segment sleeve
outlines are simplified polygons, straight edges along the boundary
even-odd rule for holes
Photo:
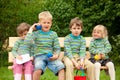
[[[34,44],[33,43],[35,39],[35,37],[33,33],[27,33],[26,38],[25,36],[23,49],[22,51],[24,52],[21,52],[25,54],[26,53],[29,53],[32,57],[34,49]],[[32,52],[32,50],[33,50],[33,51]]]
[[[25,36],[24,44],[28,44],[26,45],[31,46],[31,42],[32,44],[35,39],[34,33],[27,33],[26,38]]]
[[[71,60],[73,58],[72,51],[71,50],[69,37],[66,37],[64,41],[64,47],[66,54],[66,56],[70,58]]]
[[[13,48],[12,49],[12,53],[15,58],[18,54],[17,52],[19,45],[19,41],[16,41]]]
[[[111,46],[108,40],[106,39],[105,38],[101,44],[105,46],[98,48],[96,48],[96,46],[93,40],[91,41],[89,50],[90,52],[91,53],[96,54],[96,53],[100,54],[101,53],[106,54],[110,52],[111,50]]]
[[[36,45],[32,44],[31,43],[30,52],[30,56],[34,56],[34,46]]]
[[[80,45],[81,43],[80,50],[80,54],[79,54],[81,58],[84,58],[86,53],[86,42],[84,38],[82,39]]]
[[[107,39],[106,39],[104,43],[104,48],[101,52],[104,54],[106,54],[110,52],[111,50],[111,45]]]
[[[89,52],[93,54],[99,53],[99,51],[96,47],[93,39],[90,43]]]
[[[55,31],[54,35],[53,44],[53,49],[56,54],[59,54],[61,50],[59,42],[57,33]]]

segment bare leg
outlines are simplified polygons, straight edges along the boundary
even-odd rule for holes
[[[33,80],[40,80],[40,75],[41,77],[42,70],[37,70],[33,72]]]
[[[63,68],[62,70],[59,71],[58,76],[58,80],[64,80],[65,76],[64,78],[65,73]]]

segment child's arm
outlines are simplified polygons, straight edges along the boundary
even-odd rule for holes
[[[73,58],[72,51],[70,46],[70,42],[69,37],[66,37],[64,41],[64,46],[65,52],[67,57],[71,59]]]
[[[85,39],[81,37],[81,41],[80,45],[81,43],[80,50],[80,55],[79,53],[80,57],[80,65],[83,69],[84,67],[84,62],[86,51],[86,43]]]
[[[32,25],[29,30],[24,40],[23,52],[21,53],[28,53],[32,56],[33,56],[33,52],[31,52],[31,49],[30,49],[32,45],[34,47],[33,43],[34,44],[35,37],[34,33],[32,33],[34,30],[36,24],[37,26],[37,23],[36,23]]]
[[[71,59],[72,62],[76,69],[80,69],[80,66],[77,62],[73,57],[71,48],[70,43],[69,37],[66,37],[64,43],[64,47],[66,54],[67,52],[66,56]]]
[[[80,68],[80,66],[74,58],[72,58],[71,61],[72,61],[74,66],[75,66],[75,68],[79,70]]]
[[[14,57],[17,57],[18,55],[17,51],[19,46],[19,41],[20,40],[16,41],[13,48],[12,49],[12,53]]]
[[[93,39],[90,43],[89,52],[93,54],[98,54],[99,53],[99,49],[97,49],[95,44]]]
[[[86,43],[85,39],[81,37],[81,40],[80,45],[81,43],[80,49],[80,53],[79,54],[81,59],[84,59],[85,58],[86,50]]]
[[[55,31],[52,36],[54,37],[53,40],[53,50],[54,54],[53,52],[53,57],[50,58],[50,60],[54,60],[58,58],[60,51],[60,46],[57,33]]]
[[[104,48],[101,53],[106,54],[110,52],[111,50],[111,45],[107,39],[104,39]]]
[[[35,29],[36,31],[35,25],[41,25],[38,23],[36,23],[32,25],[29,30],[28,33],[32,33]]]

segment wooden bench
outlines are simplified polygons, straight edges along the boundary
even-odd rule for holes
[[[11,48],[13,47],[16,40],[18,40],[19,37],[9,37],[9,48],[13,49]],[[61,49],[62,48],[64,48],[64,37],[59,37],[59,41]],[[89,48],[90,40],[91,42],[92,37],[85,37],[86,43],[86,47]],[[8,57],[8,61],[9,63],[13,63],[13,56],[11,52],[9,52]],[[61,61],[64,56],[64,51],[61,51],[60,56],[59,54],[59,58]],[[87,50],[86,52],[86,58],[89,59],[90,58],[90,54]],[[105,66],[101,66],[101,69],[107,69],[107,67]],[[9,65],[9,67],[10,67],[10,66]]]
[[[9,46],[8,47],[12,49],[12,47],[13,47],[16,40],[18,40],[19,37],[9,37]],[[62,48],[64,48],[64,37],[59,37],[59,41],[61,49]],[[9,52],[8,57],[8,61],[9,63],[13,63],[13,59],[14,59],[12,54],[13,53]],[[89,46],[91,40],[91,37],[85,37],[86,41],[86,47],[90,47]],[[64,53],[62,50],[59,56],[59,59],[62,60]],[[86,57],[89,58],[90,57],[90,53],[89,55],[88,51]]]

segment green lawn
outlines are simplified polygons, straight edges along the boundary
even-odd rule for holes
[[[7,67],[0,67],[0,80],[13,80],[13,75],[12,70],[8,70]],[[57,78],[51,71],[47,69],[45,73],[41,78],[41,80],[57,80]],[[102,71],[101,70],[100,80],[110,80],[109,76],[104,73],[106,72]],[[116,80],[120,80],[120,75],[119,77],[120,73],[120,66],[116,66]]]

